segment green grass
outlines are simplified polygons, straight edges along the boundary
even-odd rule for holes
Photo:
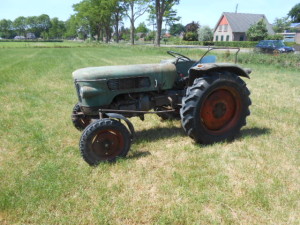
[[[0,136],[0,224],[300,224],[300,156],[300,80],[299,73],[294,66],[279,67],[274,64],[263,65],[253,64],[243,65],[254,69],[250,80],[246,80],[251,93],[252,104],[247,126],[243,128],[240,136],[233,142],[204,146],[196,145],[183,131],[179,121],[163,122],[155,115],[147,115],[144,123],[136,118],[131,119],[137,131],[137,138],[126,158],[118,161],[114,164],[102,164],[95,168],[89,166],[81,159],[78,147],[80,133],[72,125],[70,121],[71,110],[76,101],[76,96],[71,75],[72,71],[81,67],[125,64],[154,63],[169,57],[165,53],[166,49],[143,47],[109,46],[102,45],[92,46],[60,44],[66,48],[56,48],[53,43],[48,43],[47,48],[31,46],[7,46],[0,51],[0,97],[1,101]],[[198,57],[199,50],[177,50],[194,58]]]

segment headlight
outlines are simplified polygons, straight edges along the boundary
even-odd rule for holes
[[[82,98],[92,97],[97,95],[102,91],[93,87],[86,86],[82,86],[80,89],[79,93],[81,98]]]
[[[84,93],[83,88],[84,87],[80,87],[79,92],[80,97],[82,100],[83,96],[83,91]]]

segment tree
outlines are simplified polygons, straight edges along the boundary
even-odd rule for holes
[[[149,30],[146,26],[144,22],[143,22],[141,23],[140,23],[136,29],[136,32],[146,34],[150,31]]]
[[[264,40],[268,35],[268,31],[265,23],[264,20],[260,20],[260,21],[250,27],[247,32],[247,36],[248,40],[253,41],[257,41]]]
[[[37,17],[37,25],[38,31],[40,35],[41,36],[45,39],[49,38],[48,37],[48,33],[51,26],[51,22],[50,18],[47,14],[43,14]]]
[[[153,3],[151,7],[152,9],[152,11],[156,16],[157,31],[156,36],[156,41],[155,41],[157,46],[160,46],[160,42],[162,27],[163,18],[165,18],[168,14],[169,16],[169,12],[172,11],[172,7],[175,5],[179,4],[179,0],[152,0]]]
[[[35,36],[38,37],[40,36],[40,34],[38,26],[38,17],[36,16],[30,16],[26,18],[27,30],[29,32],[34,33]]]
[[[13,32],[13,22],[10,20],[9,20],[4,19],[0,20],[0,37],[8,39],[8,38],[12,38],[14,33]]]
[[[66,30],[65,24],[62,20],[61,22],[56,16],[55,18],[51,19],[51,28],[49,30],[49,37],[53,39],[61,39],[63,36]]]
[[[114,23],[115,23],[115,30],[116,42],[118,43],[120,38],[119,31],[119,25],[122,20],[122,19],[124,15],[124,11],[125,11],[124,7],[121,3],[121,0],[113,0],[113,10],[112,14]]]
[[[124,0],[125,15],[129,18],[131,26],[130,28],[131,32],[130,36],[131,44],[134,45],[135,29],[135,23],[136,19],[143,15],[148,9],[148,0]]]
[[[67,38],[71,38],[73,39],[77,37],[78,24],[76,19],[76,15],[71,15],[71,17],[65,22],[66,32],[64,33],[64,37]]]
[[[213,34],[212,29],[208,26],[204,26],[198,29],[198,40],[201,41],[212,41],[213,39]]]
[[[296,23],[300,23],[300,3],[297,4],[289,11],[288,16],[291,17],[292,21],[292,22]]]
[[[181,17],[177,16],[177,11],[175,10],[171,10],[173,9],[166,11],[165,14],[165,21],[164,19],[165,24],[165,28],[167,31],[167,26],[171,27],[174,23],[179,21]]]
[[[102,34],[104,30],[106,34],[106,42],[108,42],[111,38],[112,29],[111,31],[112,14],[115,7],[116,1],[106,0],[84,0],[79,3],[72,6],[76,12],[76,16],[77,20],[80,25],[81,32],[86,32],[88,31],[90,38],[96,33],[98,40],[104,36]]]
[[[156,18],[155,14],[151,13],[150,13],[147,20],[148,21],[148,25],[151,26],[152,26],[152,32],[147,36],[147,40],[152,40],[154,45],[155,37],[155,31],[154,31],[156,27]]]
[[[171,35],[176,36],[180,35],[182,32],[185,32],[185,26],[179,23],[171,25],[169,31]]]
[[[16,31],[18,34],[19,35],[27,36],[26,35],[26,29],[27,27],[26,18],[22,16],[21,16],[17,18],[13,21],[13,26]]]
[[[289,29],[291,23],[288,19],[288,17],[284,17],[280,18],[275,18],[275,20],[273,24],[274,24],[273,26],[273,30],[277,33],[283,33],[284,31]]]
[[[198,39],[198,30],[200,26],[198,22],[196,22],[192,21],[192,22],[186,25],[185,28],[186,32],[183,38],[184,40],[189,41],[197,41]]]

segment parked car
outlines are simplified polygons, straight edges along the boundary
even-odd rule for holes
[[[255,51],[265,53],[288,53],[293,52],[296,50],[292,47],[289,47],[284,44],[282,40],[261,40],[255,47]]]

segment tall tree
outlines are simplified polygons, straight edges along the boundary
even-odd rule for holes
[[[26,29],[27,27],[26,18],[22,16],[21,16],[17,18],[13,21],[13,26],[16,31],[17,31],[18,35],[21,35],[26,36]]]
[[[179,21],[182,18],[179,16],[177,16],[177,11],[175,10],[171,10],[173,9],[166,11],[165,16],[164,23],[165,21],[165,28],[167,31],[167,26],[171,27],[174,23]]]
[[[38,31],[40,34],[42,38],[43,36],[43,39],[47,39],[48,37],[48,33],[51,26],[51,22],[50,18],[47,14],[43,14],[39,16],[38,15],[37,22]]]
[[[275,20],[273,24],[273,30],[277,33],[283,33],[284,31],[289,29],[291,23],[288,18],[289,17],[285,17],[281,18],[275,18]]]
[[[213,39],[213,34],[212,29],[208,26],[204,26],[198,29],[198,40],[201,41],[212,41]]]
[[[104,30],[106,34],[106,41],[107,43],[110,39],[111,35],[111,27],[112,15],[114,8],[114,3],[116,2],[109,0],[84,0],[79,3],[74,5],[73,6],[74,10],[77,12],[76,15],[79,20],[81,20],[81,24],[83,24],[88,27],[89,32],[92,37],[94,32],[97,36],[99,41],[99,39],[104,35],[102,35],[102,31]]]
[[[121,0],[113,0],[112,3],[113,4],[112,9],[113,9],[112,14],[113,19],[115,28],[115,34],[116,38],[115,39],[118,44],[120,38],[119,31],[119,25],[122,20],[124,13],[125,10],[123,4],[122,5]]]
[[[8,39],[8,38],[12,38],[13,34],[13,22],[10,20],[3,19],[1,20],[0,21],[0,37]]]
[[[148,26],[152,26],[152,31],[150,35],[148,35],[149,39],[153,41],[153,45],[154,44],[155,38],[155,32],[154,32],[156,25],[156,18],[155,14],[151,13],[150,13],[147,20],[148,22]]]
[[[160,46],[160,42],[162,27],[163,20],[168,14],[172,9],[173,6],[179,4],[179,1],[181,0],[152,0],[152,10],[153,10],[155,15],[156,15],[157,26],[156,41],[155,41],[157,46]]]
[[[292,20],[292,22],[296,23],[300,23],[300,3],[297,4],[289,11],[288,16],[290,16]]]
[[[247,36],[248,40],[253,41],[257,41],[264,40],[268,35],[268,31],[265,23],[264,20],[260,20],[260,21],[250,27],[246,33],[247,33]]]
[[[180,35],[181,33],[185,31],[185,26],[179,23],[175,24],[174,24],[170,26],[170,30],[169,30],[171,35],[176,36]]]
[[[49,37],[53,39],[59,39],[63,38],[63,36],[66,30],[65,24],[62,20],[61,22],[56,16],[55,18],[51,19],[51,28],[49,30]]]
[[[71,38],[73,39],[77,37],[78,36],[77,33],[78,27],[79,27],[76,19],[76,15],[71,15],[71,17],[65,22],[66,32],[64,33],[64,37],[67,38]]]
[[[198,29],[200,28],[200,24],[197,22],[192,21],[192,22],[186,25],[185,27],[186,33],[184,35],[183,39],[187,41],[197,41],[198,39]]]
[[[27,30],[29,32],[34,33],[35,36],[38,37],[40,36],[40,33],[38,27],[38,19],[37,21],[38,17],[36,16],[30,16],[26,18]]]
[[[136,19],[143,15],[148,9],[148,0],[124,0],[125,11],[125,15],[129,18],[131,26],[130,28],[131,30],[130,38],[132,46],[133,44],[134,46],[135,28],[135,23]]]

